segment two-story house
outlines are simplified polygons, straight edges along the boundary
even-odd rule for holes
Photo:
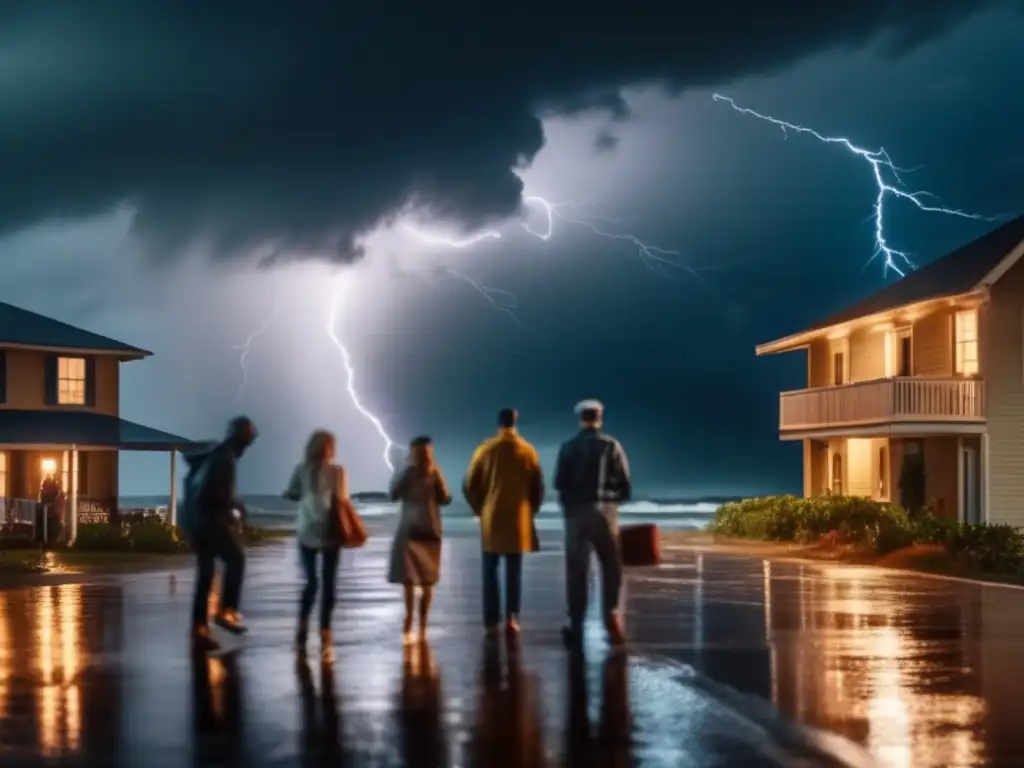
[[[1024,260],[1024,215],[804,330],[757,347],[757,355],[807,350],[808,388],[780,394],[780,439],[803,441],[803,495],[848,494],[898,502],[903,457],[910,453],[924,454],[926,499],[938,513],[971,522],[1007,523],[1024,527]]]
[[[70,536],[73,540],[81,512],[111,512],[117,509],[119,469],[118,451],[170,451],[171,519],[174,515],[176,452],[193,445],[189,440],[119,418],[119,380],[121,363],[147,358],[152,353],[5,303],[0,303],[0,525],[11,520],[31,521],[43,478],[49,474],[59,478],[67,500],[65,515]]]

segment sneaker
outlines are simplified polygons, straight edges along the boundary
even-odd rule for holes
[[[202,653],[209,652],[214,652],[220,649],[220,645],[212,636],[207,626],[194,630],[192,637],[192,646],[194,651]]]
[[[243,634],[248,631],[243,623],[241,614],[234,610],[224,610],[217,615],[214,620],[217,625],[234,634]]]

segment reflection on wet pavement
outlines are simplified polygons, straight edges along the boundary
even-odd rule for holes
[[[631,572],[624,598],[631,653],[610,655],[594,626],[584,660],[571,661],[559,646],[562,562],[556,550],[527,559],[522,640],[486,644],[480,630],[477,543],[462,538],[446,543],[429,644],[401,648],[401,595],[384,583],[385,540],[344,556],[335,624],[338,659],[333,669],[296,663],[292,643],[298,574],[291,547],[270,547],[253,556],[244,604],[251,632],[239,653],[193,660],[185,644],[191,576],[188,571],[0,591],[0,762],[21,767],[48,763],[139,766],[221,765],[600,766],[835,765],[837,760],[807,751],[824,743],[814,733],[765,716],[768,701],[801,724],[836,733],[866,748],[884,764],[896,766],[1024,765],[1024,744],[1014,706],[1023,674],[1015,670],[1022,632],[1015,619],[1024,607],[1024,592],[837,566],[814,567],[677,551],[662,568]],[[863,754],[846,744],[851,760]]]

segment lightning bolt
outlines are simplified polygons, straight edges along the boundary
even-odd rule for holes
[[[326,329],[326,333],[341,354],[342,361],[346,371],[346,386],[350,399],[355,407],[375,428],[384,443],[383,459],[389,470],[394,471],[394,466],[391,461],[390,456],[392,450],[396,445],[385,429],[380,419],[365,407],[360,400],[355,388],[355,372],[349,352],[336,333],[337,321],[337,316],[344,297],[346,285],[345,281],[339,281],[339,287],[330,308]]]
[[[239,364],[242,371],[243,377],[235,398],[236,403],[240,402],[244,394],[248,379],[248,370],[246,361],[251,349],[253,343],[256,338],[266,332],[273,324],[276,319],[277,313],[277,305],[275,301],[270,317],[269,315],[256,330],[249,335],[244,343],[231,348],[237,351],[240,351]]]
[[[554,203],[539,195],[527,195],[522,199],[526,205],[538,208],[543,212],[545,221],[543,227],[534,227],[528,222],[521,222],[520,227],[529,234],[542,241],[550,241],[556,235],[556,221],[582,227],[599,237],[627,242],[634,247],[639,258],[652,271],[664,273],[668,267],[684,269],[700,279],[696,271],[687,265],[679,251],[666,249],[646,243],[637,236],[629,232],[608,230],[595,223],[599,221],[618,225],[616,220],[605,217],[581,215],[582,206],[574,201]],[[423,230],[408,224],[404,228],[425,244],[457,249],[467,249],[486,241],[502,239],[502,233],[496,229],[485,230],[460,238],[450,238]],[[512,295],[502,291],[507,297]]]
[[[905,273],[901,266],[916,269],[909,254],[890,245],[885,234],[885,202],[890,198],[907,201],[922,211],[970,219],[992,221],[996,219],[942,206],[935,195],[927,191],[909,191],[900,175],[910,171],[896,166],[884,148],[869,150],[856,145],[846,137],[824,135],[808,127],[787,122],[738,105],[732,98],[715,93],[712,98],[718,102],[724,102],[737,112],[778,126],[788,139],[788,132],[807,134],[826,144],[838,145],[865,161],[871,168],[877,189],[872,217],[875,223],[875,249],[869,263],[880,256],[884,257],[884,269],[892,269],[902,277]],[[891,175],[892,183],[886,180],[887,175]],[[930,199],[934,204],[925,201]]]

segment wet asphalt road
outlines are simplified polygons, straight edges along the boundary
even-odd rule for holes
[[[388,541],[378,536],[365,550],[344,555],[335,633],[338,659],[332,670],[297,665],[291,649],[298,575],[292,546],[276,545],[252,553],[243,607],[252,632],[237,654],[193,663],[186,642],[191,575],[185,570],[0,591],[0,762],[21,767],[46,764],[130,766],[234,765],[745,766],[869,764],[867,753],[893,766],[1024,765],[1024,738],[1018,724],[1024,592],[837,566],[769,565],[761,560],[669,550],[665,566],[631,571],[624,596],[630,654],[610,656],[597,626],[591,627],[585,662],[573,663],[560,647],[562,561],[555,542],[526,562],[522,641],[510,647],[481,641],[477,543],[466,536],[447,542],[428,646],[401,648],[401,595],[383,581]]]

